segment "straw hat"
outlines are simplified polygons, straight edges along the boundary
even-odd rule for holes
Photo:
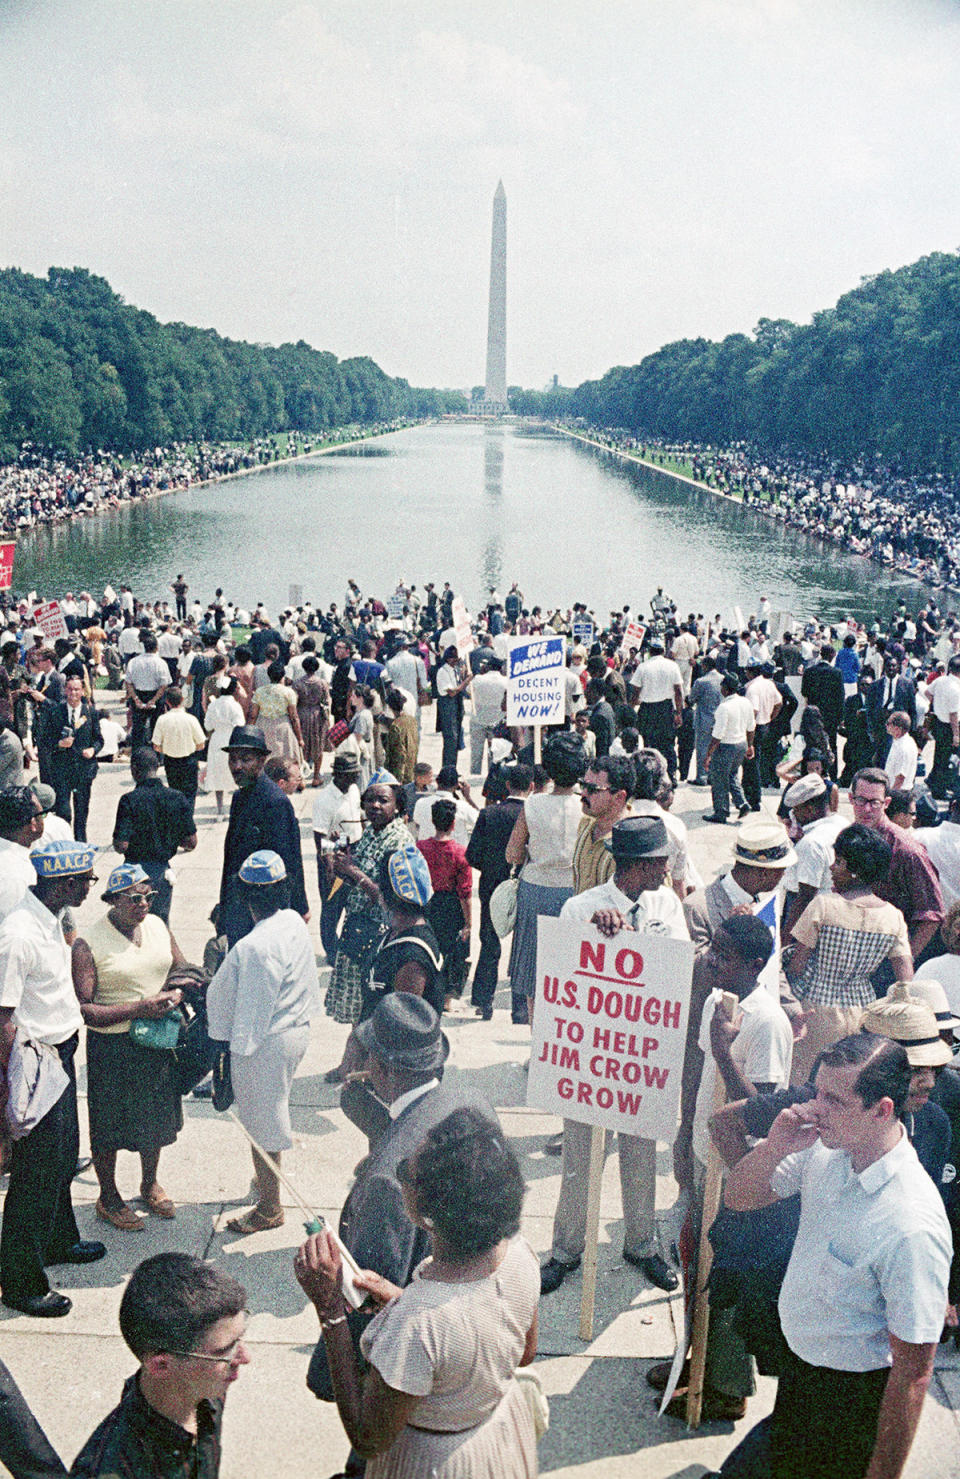
[[[896,982],[886,996],[865,1009],[860,1023],[861,1029],[898,1042],[905,1048],[911,1067],[915,1068],[943,1066],[952,1060],[951,1048],[939,1037],[940,1027],[932,1007],[925,1001],[911,993],[911,983]]]

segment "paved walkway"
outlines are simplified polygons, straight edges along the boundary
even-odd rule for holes
[[[273,1473],[286,1479],[323,1479],[341,1466],[348,1447],[334,1407],[316,1402],[304,1385],[308,1357],[317,1336],[317,1320],[292,1277],[291,1258],[303,1231],[295,1208],[282,1229],[240,1240],[223,1229],[237,1206],[249,1205],[250,1158],[239,1130],[205,1103],[187,1099],[183,1134],[163,1158],[160,1179],[179,1207],[175,1223],[150,1219],[146,1232],[127,1236],[95,1221],[96,1182],[88,1169],[73,1186],[82,1236],[103,1238],[110,1256],[89,1268],[57,1269],[55,1281],[75,1302],[67,1319],[41,1324],[0,1308],[1,1351],[57,1449],[69,1462],[93,1427],[115,1402],[134,1361],[118,1335],[117,1310],[125,1279],[137,1261],[171,1246],[220,1261],[249,1288],[251,1363],[231,1392],[224,1432],[223,1479]],[[541,1470],[559,1476],[661,1479],[694,1479],[718,1465],[752,1421],[770,1409],[774,1383],[763,1381],[744,1424],[710,1424],[691,1434],[682,1423],[659,1417],[642,1373],[649,1362],[672,1354],[681,1301],[644,1286],[638,1272],[623,1262],[618,1176],[611,1156],[603,1188],[595,1337],[587,1346],[577,1336],[580,1278],[573,1276],[541,1305],[539,1371],[551,1402],[551,1427],[540,1448]],[[559,1185],[559,1161],[543,1156],[543,1141],[560,1123],[524,1106],[527,1030],[510,1024],[508,987],[503,985],[490,1024],[460,1010],[444,1021],[452,1043],[449,1074],[467,1074],[497,1107],[529,1182],[523,1230],[541,1257],[547,1253]],[[338,1061],[347,1030],[321,1015],[293,1090],[295,1144],[284,1165],[309,1202],[335,1221],[366,1143],[338,1109],[338,1091],[323,1082],[323,1072]],[[218,893],[225,820],[217,821],[212,797],[201,796],[197,809],[199,848],[178,860],[171,925],[188,959],[199,959],[210,929],[206,919]],[[957,1410],[960,1406],[960,1358],[943,1348],[907,1473],[911,1479],[946,1479],[959,1474]],[[706,880],[727,863],[734,829],[698,824],[710,793],[682,786],[675,807],[692,824],[692,853]],[[102,767],[93,795],[90,838],[109,839],[119,794],[131,784],[126,764]],[[659,1155],[660,1244],[666,1254],[676,1234],[671,1208],[677,1195],[666,1146]],[[318,910],[309,789],[294,800],[302,821],[307,878],[315,929]],[[119,1184],[131,1197],[138,1188],[135,1159],[121,1154]],[[95,893],[80,914],[81,926],[99,916],[104,907]],[[439,741],[424,734],[424,756],[439,761]],[[117,859],[108,851],[97,866],[102,879]],[[81,1102],[81,1131],[86,1141],[86,1106]]]

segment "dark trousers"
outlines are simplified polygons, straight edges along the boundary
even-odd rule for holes
[[[130,747],[132,752],[144,746],[149,745],[158,714],[157,707],[138,708],[132,706],[130,710],[131,716]]]
[[[441,765],[445,766],[457,766],[459,751],[463,748],[462,727],[462,696],[439,696],[438,701],[438,720],[443,739]]]
[[[7,1367],[0,1361],[0,1461],[16,1479],[44,1479],[67,1472],[35,1418]]]
[[[341,884],[332,897],[328,897],[330,883],[327,878],[325,869],[321,864],[318,868],[318,885],[321,902],[321,909],[319,929],[321,942],[328,964],[333,965],[338,950],[338,927],[349,890]]]
[[[944,799],[947,785],[950,779],[949,763],[951,756],[954,752],[951,726],[932,715],[930,717],[934,738],[934,760],[928,783],[931,793],[938,799]]]
[[[735,807],[739,810],[747,803],[738,775],[746,754],[746,744],[718,743],[710,763],[709,776],[713,801],[713,815],[725,818],[729,815],[731,796]]]
[[[147,873],[154,891],[154,895],[150,903],[149,912],[168,924],[172,898],[172,886],[165,876],[170,863],[163,861],[141,861],[140,865]]]
[[[638,712],[639,726],[645,746],[659,750],[665,757],[671,781],[677,781],[676,728],[674,724],[675,706],[671,699],[656,703],[641,703]]]
[[[164,756],[164,769],[169,786],[181,792],[189,800],[192,811],[198,790],[198,777],[199,765],[198,756],[195,754],[190,756],[177,758]]]
[[[490,899],[494,888],[485,888],[482,878],[479,887],[480,909],[480,922],[479,931],[480,949],[472,986],[471,1003],[486,1013],[492,1010],[499,977],[499,966],[502,949],[502,941],[494,929],[490,915]]]
[[[868,1467],[876,1439],[878,1415],[888,1376],[887,1368],[863,1372],[850,1372],[810,1366],[789,1352],[779,1381],[774,1413],[754,1428],[721,1466],[722,1479],[861,1479]]]
[[[85,781],[77,783],[58,781],[54,782],[56,794],[55,813],[71,825],[74,837],[78,841],[86,841],[86,824],[88,819],[92,781]]]
[[[43,1266],[57,1262],[80,1238],[71,1202],[71,1185],[78,1159],[79,1135],[74,1058],[78,1044],[77,1033],[56,1048],[70,1081],[58,1101],[28,1135],[12,1144],[10,1176],[0,1235],[0,1281],[4,1296],[16,1298],[46,1294],[50,1287]]]
[[[175,596],[176,615],[178,620],[186,620],[187,612],[186,597],[179,596]]]

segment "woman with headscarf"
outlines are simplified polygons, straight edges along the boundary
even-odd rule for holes
[[[238,680],[235,675],[224,673],[219,678],[217,695],[208,706],[204,718],[204,727],[209,736],[205,783],[206,790],[214,792],[218,816],[222,816],[224,794],[231,794],[237,788],[230,772],[225,747],[234,728],[245,724],[243,709],[237,697]]]
[[[137,1152],[141,1161],[140,1200],[153,1214],[166,1219],[175,1217],[174,1204],[156,1180],[161,1150],[175,1141],[183,1123],[181,1095],[172,1048],[140,1044],[131,1034],[131,1023],[163,1019],[181,1003],[181,991],[164,989],[171,967],[187,964],[165,922],[149,911],[153,889],[146,871],[137,864],[124,864],[112,870],[103,897],[109,911],[74,942],[72,953],[73,982],[87,1027],[88,1105],[91,1151],[100,1188],[96,1217],[123,1231],[140,1231],[146,1225],[122,1197],[115,1180],[118,1150]]]
[[[289,1100],[293,1079],[309,1043],[310,1022],[319,1005],[319,987],[312,941],[302,917],[289,907],[289,890],[283,858],[269,849],[252,853],[239,868],[242,896],[254,921],[252,930],[233,946],[211,982],[207,994],[208,1027],[212,1039],[229,1042],[232,1085],[237,1116],[269,1157],[269,1162],[253,1151],[254,1171],[259,1190],[258,1202],[250,1211],[227,1222],[228,1229],[242,1235],[280,1226],[284,1220],[277,1172],[282,1152],[292,1146]]]
[[[337,851],[332,857],[333,874],[349,885],[335,963],[326,996],[325,1012],[337,1021],[354,1024],[360,1017],[364,988],[368,983],[383,924],[379,883],[380,864],[392,853],[409,845],[410,835],[402,819],[403,805],[402,791],[390,773],[383,771],[374,774],[362,797],[362,805],[367,825],[356,846]],[[343,1063],[326,1074],[328,1082],[340,1082],[345,1076],[348,1059],[345,1052]]]

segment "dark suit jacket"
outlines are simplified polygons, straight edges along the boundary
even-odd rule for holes
[[[245,905],[240,901],[238,875],[240,866],[251,853],[260,849],[270,849],[278,853],[284,861],[290,888],[290,907],[304,915],[308,908],[305,891],[299,825],[289,798],[272,780],[261,773],[252,787],[237,790],[232,798],[229,824],[224,846],[224,858],[220,896],[220,931],[227,934],[231,946],[253,928],[253,921]]]
[[[45,724],[52,784],[56,787],[79,786],[92,781],[98,770],[97,755],[103,747],[103,739],[97,714],[92,704],[83,699],[80,706],[82,719],[75,733],[74,745],[67,749],[58,748],[63,729],[70,728],[69,709],[66,702],[52,705]],[[82,751],[92,747],[95,755],[88,759],[83,758]]]
[[[892,693],[893,699],[892,704],[884,707],[883,698],[886,686],[886,676],[882,675],[869,688],[866,695],[865,706],[869,728],[875,743],[883,739],[885,725],[892,711],[905,711],[910,719],[911,729],[915,729],[917,721],[915,687],[911,679],[899,675],[894,681]]]
[[[416,1267],[429,1252],[429,1236],[408,1219],[396,1173],[397,1163],[414,1152],[431,1129],[455,1109],[469,1105],[480,1109],[496,1123],[496,1114],[480,1096],[442,1084],[409,1105],[389,1127],[370,1154],[344,1205],[340,1221],[340,1235],[362,1268],[371,1268],[402,1288],[409,1283]]]
[[[802,678],[801,693],[808,703],[819,707],[826,728],[834,735],[842,721],[845,696],[843,676],[839,669],[821,660],[806,669]]]

